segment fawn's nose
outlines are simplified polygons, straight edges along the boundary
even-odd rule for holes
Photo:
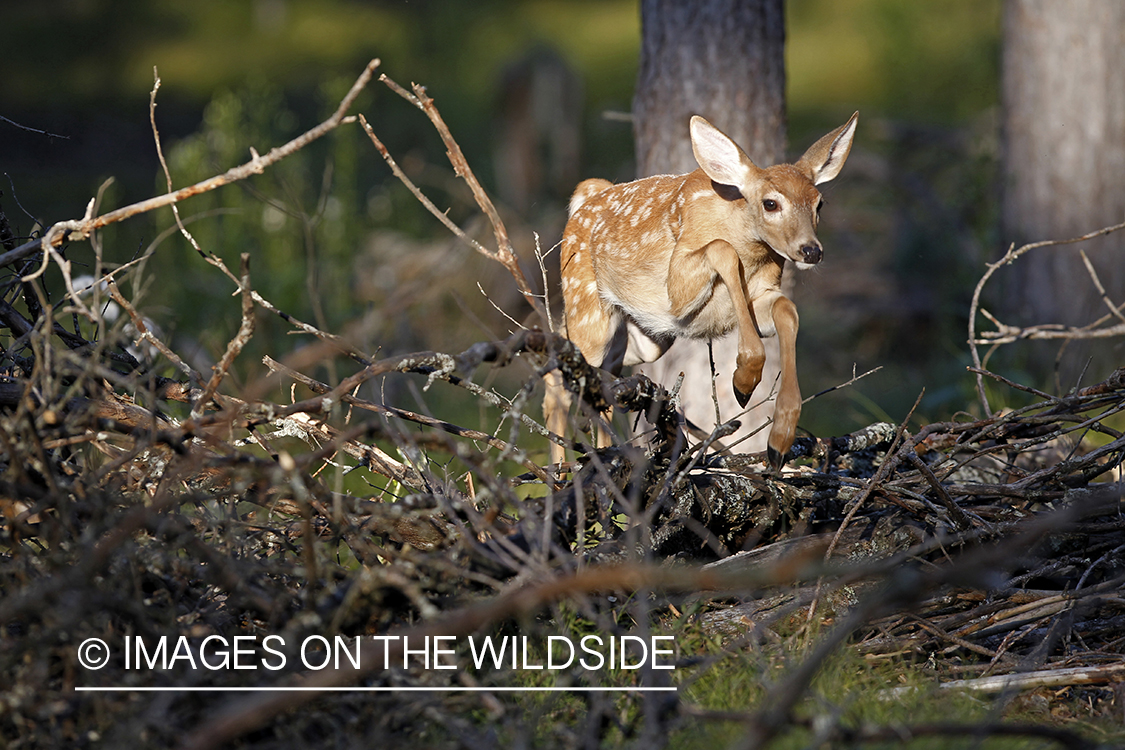
[[[822,248],[817,244],[815,245],[808,245],[801,247],[800,251],[804,262],[810,264],[815,264],[820,262],[823,256]]]

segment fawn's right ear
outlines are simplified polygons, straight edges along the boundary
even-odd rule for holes
[[[705,173],[716,183],[740,187],[746,183],[749,171],[754,165],[736,143],[701,116],[695,115],[690,120],[690,134],[693,152],[696,160]]]

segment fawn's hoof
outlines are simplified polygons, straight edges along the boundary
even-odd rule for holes
[[[767,454],[768,462],[775,472],[780,472],[787,458],[787,452],[785,453],[780,452],[771,446],[767,446]]]
[[[733,389],[735,397],[740,407],[745,408],[751,397],[751,392],[744,392],[736,385],[734,385]]]

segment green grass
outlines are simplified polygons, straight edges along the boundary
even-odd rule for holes
[[[857,743],[851,746],[923,749],[976,747],[992,750],[1058,747],[1053,741],[1033,735],[976,737],[954,734],[908,738],[909,728],[929,725],[972,726],[1025,724],[1066,729],[1100,743],[1121,742],[1125,737],[1121,722],[1086,692],[1055,690],[1024,693],[1007,700],[979,693],[938,690],[938,672],[948,665],[905,658],[867,659],[845,646],[826,659],[793,710],[794,723],[785,725],[769,747],[773,748],[839,747],[839,737],[825,745],[812,727],[834,726],[848,730],[894,729],[894,741]],[[723,653],[727,640],[704,632],[696,623],[668,621],[683,658],[696,656],[700,661],[671,673],[673,683],[680,685],[679,703],[705,711],[747,715],[774,708],[778,687],[808,655],[822,633],[803,629],[756,646]],[[530,747],[549,747],[586,724],[591,702],[576,694],[527,693],[502,696],[506,711],[526,717],[524,729],[530,728]],[[686,715],[673,723],[668,746],[680,750],[737,746],[746,729],[739,721]],[[626,746],[638,736],[648,706],[639,694],[613,696],[612,718],[599,736],[602,747]],[[515,671],[499,675],[493,684],[538,686],[564,683],[559,673]],[[591,623],[563,608],[561,631],[576,639],[590,631]],[[630,684],[636,674],[608,671],[598,673],[604,684]],[[496,716],[477,710],[473,723],[496,726]],[[525,625],[504,632],[527,632]]]

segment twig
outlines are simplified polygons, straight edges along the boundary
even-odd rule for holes
[[[1088,272],[1103,301],[1109,309],[1112,315],[1116,316],[1120,320],[1125,324],[1125,314],[1123,314],[1121,306],[1115,305],[1109,297],[1107,292],[1089,258],[1084,250],[1080,248],[1079,253]]]
[[[812,400],[832,392],[852,385],[860,380],[881,370],[883,366],[878,366],[860,375],[856,376],[856,366],[853,362],[853,372],[852,377],[848,380],[820,391],[804,399],[802,403],[807,403]]]
[[[969,366],[967,370],[976,374],[987,376],[1012,388],[1026,392],[1047,400],[1054,400],[1051,395],[1029,386],[1019,384],[1009,379],[985,369]]]
[[[939,500],[949,513],[952,521],[958,530],[966,530],[971,527],[971,521],[963,511],[952,498],[930,468],[918,455],[913,449],[906,451],[906,458],[921,474],[936,494]]]
[[[493,260],[499,260],[498,255],[467,234],[430,200],[401,169],[387,148],[377,136],[363,114],[358,114],[358,120],[375,147],[391,169],[393,173],[426,209],[457,237],[465,242],[482,255]]]
[[[873,477],[865,483],[859,495],[850,501],[847,512],[833,536],[825,552],[824,558],[826,562],[830,559],[847,527],[871,494],[891,473],[897,466],[901,458],[902,451],[899,446],[906,432],[908,424],[923,396],[924,392],[919,394],[914,405],[899,426],[883,461]],[[816,592],[808,608],[807,617],[811,621],[819,604],[821,582],[818,581]],[[913,444],[905,446],[904,450],[913,452]]]
[[[540,295],[533,290],[519,265],[519,260],[509,239],[506,228],[491,200],[480,184],[432,100],[421,85],[413,84],[413,95],[384,74],[379,79],[393,91],[424,112],[438,132],[447,150],[447,155],[456,175],[465,181],[477,203],[491,224],[497,245],[496,252],[483,251],[485,255],[501,263],[513,277],[519,290],[546,327],[550,321]]]
[[[254,331],[254,302],[251,295],[249,272],[249,263],[250,257],[248,253],[242,253],[240,257],[241,261],[241,269],[239,283],[242,301],[242,316],[239,330],[229,343],[212,376],[205,386],[201,395],[192,407],[192,416],[197,418],[215,394],[221,381],[226,375],[234,360],[249,341]]]
[[[371,424],[357,425],[342,433],[333,427],[304,413],[297,413],[276,421],[279,436],[295,436],[307,442],[312,438],[325,443],[312,453],[301,457],[299,465],[304,466],[326,459],[341,450],[355,458],[364,466],[374,472],[417,491],[426,489],[428,485],[421,472],[415,467],[397,460],[376,446],[362,444],[356,441],[361,436],[385,432],[381,425]]]
[[[150,122],[155,144],[158,160],[164,173],[169,195],[173,190],[173,181],[163,151],[155,114],[156,108],[156,95],[162,82],[154,65],[154,86],[150,93]],[[233,275],[222,261],[213,253],[205,252],[185,226],[180,216],[177,204],[172,202],[171,207],[177,227],[183,236],[203,259],[220,270],[232,281],[237,285],[239,279]],[[257,153],[252,148],[252,154],[257,158]]]
[[[1111,664],[1111,665],[1041,670],[1023,673],[991,676],[940,683],[939,687],[944,690],[969,690],[992,693],[1013,690],[1025,690],[1042,687],[1056,687],[1078,685],[1103,684],[1118,681],[1125,676],[1125,664]],[[905,688],[896,688],[897,691],[905,691]]]
[[[900,450],[899,446],[906,432],[907,427],[924,394],[924,390],[918,397],[907,415],[900,424],[890,447],[883,462],[873,477],[866,482],[862,491],[857,498],[851,501],[849,509],[833,537],[832,541],[825,553],[825,560],[830,559],[843,532],[872,492],[886,479],[897,466],[904,450],[914,452],[913,442]]]
[[[540,238],[538,232],[534,232],[535,257],[540,270],[541,281],[544,291],[542,296],[544,304],[544,310],[547,316],[547,320],[548,330],[555,332],[563,332],[557,330],[552,316],[550,302],[548,276],[546,265],[546,256],[561,244],[561,241],[543,253],[540,243]]]
[[[23,125],[1,115],[0,116],[0,120],[17,128],[25,131],[47,136],[51,138],[57,138],[69,140],[70,136],[61,135],[38,129]]]
[[[197,383],[202,381],[202,377],[163,342],[150,331],[144,319],[124,296],[121,292],[113,278],[107,278],[107,289],[112,299],[129,315],[138,334],[135,343],[152,345],[167,359],[186,376]]]
[[[329,344],[361,365],[366,366],[371,364],[371,359],[365,354],[353,346],[343,337],[329,333],[302,321],[294,316],[279,309],[274,304],[267,300],[257,291],[251,291],[251,298],[262,308],[272,313],[304,333],[308,333]]]

